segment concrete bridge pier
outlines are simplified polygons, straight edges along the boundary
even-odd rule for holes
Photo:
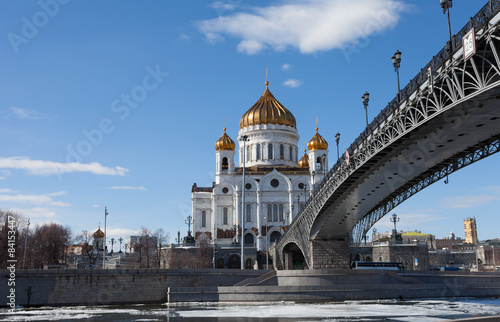
[[[311,258],[311,268],[314,269],[328,268],[343,269],[349,269],[349,243],[345,238],[339,239],[333,239],[329,238],[324,240],[310,240]]]

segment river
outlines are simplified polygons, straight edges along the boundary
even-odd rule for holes
[[[83,306],[61,307],[19,308],[13,314],[6,309],[0,309],[0,320],[5,321],[171,321],[261,321],[269,322],[310,321],[419,321],[443,321],[473,317],[500,315],[500,299],[456,298],[458,299],[409,300],[351,301],[335,303],[308,304],[290,303],[188,303],[172,305],[151,305],[107,306],[87,307]]]

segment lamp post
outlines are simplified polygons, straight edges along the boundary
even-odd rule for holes
[[[25,244],[24,248],[23,265],[23,269],[25,268],[26,256],[27,242],[29,234],[30,219],[28,217],[28,220],[26,232]]]
[[[189,225],[188,226],[188,236],[191,236],[191,231],[190,229],[192,217],[190,214],[185,221],[185,224]]]
[[[246,152],[246,142],[248,141],[248,137],[247,135],[243,135],[240,139],[243,143],[243,158],[242,167],[243,165],[242,174],[242,205],[241,226],[241,235],[240,239],[241,247],[241,269],[243,270],[245,269],[244,262],[244,224],[245,202],[245,174]]]
[[[264,217],[266,224],[265,228],[266,234],[266,270],[269,270],[269,260],[268,262],[269,257],[268,248],[268,244],[270,240],[268,234],[268,220],[267,216],[264,216]]]
[[[175,239],[177,244],[180,245],[181,241],[180,234],[180,230],[178,230],[177,236],[179,236]]]
[[[339,159],[339,145],[340,137],[340,133],[338,132],[335,136],[336,143],[337,147],[337,159]]]
[[[397,214],[393,214],[392,217],[391,219],[390,217],[390,221],[394,223],[394,231],[396,235],[397,231],[396,223],[400,221],[400,218],[398,218]]]
[[[116,243],[114,238],[111,238],[110,243],[112,247],[111,254],[113,254],[113,247],[115,243]]]
[[[394,55],[393,55],[392,59],[393,65],[397,74],[397,79],[398,91],[397,95],[398,99],[398,104],[400,101],[400,86],[399,75],[399,71],[401,60],[401,54],[402,54],[398,49]]]
[[[443,14],[447,14],[448,25],[449,37],[449,48],[450,54],[451,56],[452,46],[451,26],[450,24],[450,15],[449,10],[452,6],[452,0],[440,0],[440,3],[443,10]]]
[[[105,227],[104,236],[103,253],[103,257],[102,268],[105,269],[105,265],[106,249],[106,240],[107,236],[106,233],[107,217],[108,213],[107,211],[107,207],[105,207]]]
[[[118,240],[120,245],[120,249],[119,251],[121,254],[121,247],[123,240],[124,239],[120,237]]]
[[[366,94],[363,94],[361,98],[362,98],[363,105],[365,109],[366,119],[366,124],[368,127],[368,114],[367,110],[369,99],[369,93],[367,92],[364,93]]]

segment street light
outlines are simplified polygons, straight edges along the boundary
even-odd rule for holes
[[[365,109],[366,117],[366,124],[368,127],[368,115],[367,110],[369,99],[369,93],[367,92],[365,92],[361,98],[362,98],[363,105]]]
[[[107,207],[105,207],[105,227],[104,236],[103,253],[103,257],[102,268],[105,269],[105,265],[106,249],[106,242],[107,234],[106,230],[107,218],[108,213],[107,211]]]
[[[108,243],[110,243],[112,247],[111,253],[113,256],[113,247],[115,243],[116,243],[114,238],[111,238],[110,242]]]
[[[248,135],[244,135],[239,139],[244,142],[243,143],[243,159],[242,166],[243,164],[242,177],[242,205],[241,226],[241,237],[240,241],[241,245],[241,269],[243,270],[245,269],[244,262],[244,224],[245,202],[245,173],[246,151],[246,147],[245,145],[248,140]]]
[[[268,234],[268,221],[267,216],[264,216],[264,218],[266,222],[265,230],[266,232],[266,269],[269,270],[269,266],[268,259],[269,259],[268,244],[270,240]]]
[[[120,237],[118,240],[120,245],[120,248],[119,253],[122,253],[121,249],[122,241],[123,243],[123,238]]]
[[[337,147],[337,159],[339,159],[339,145],[340,137],[340,133],[338,132],[335,136],[336,143]]]
[[[28,217],[28,220],[26,232],[25,244],[24,248],[23,265],[23,269],[25,268],[26,256],[27,242],[29,234],[30,219]]]
[[[450,22],[450,17],[449,8],[453,7],[452,6],[452,0],[440,0],[440,3],[443,10],[443,14],[447,14],[448,25],[449,37],[449,46],[450,54],[451,56],[452,46],[451,27]]]
[[[391,219],[390,217],[390,221],[394,223],[394,230],[396,234],[397,232],[396,223],[400,221],[400,218],[398,218],[397,214],[393,214],[392,217]]]
[[[392,58],[393,65],[397,74],[398,93],[397,95],[398,99],[398,104],[400,101],[400,86],[399,75],[399,71],[401,60],[401,54],[402,54],[398,49]]]

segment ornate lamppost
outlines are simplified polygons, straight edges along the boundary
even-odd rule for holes
[[[118,240],[120,245],[120,248],[119,253],[122,253],[121,249],[122,241],[123,243],[123,238],[120,237]]]
[[[399,71],[401,60],[401,54],[402,54],[398,49],[394,55],[393,55],[392,59],[393,65],[397,74],[397,79],[398,91],[397,95],[398,99],[398,104],[400,101],[400,86],[399,75]]]
[[[111,238],[110,242],[109,242],[111,245],[112,246],[111,255],[113,255],[113,247],[115,243],[116,243],[114,238]]]
[[[443,14],[447,14],[448,25],[449,37],[449,50],[451,56],[452,48],[452,38],[451,34],[450,15],[449,10],[452,6],[452,0],[440,0],[440,3],[443,10]]]
[[[392,217],[391,219],[390,217],[390,221],[394,223],[394,231],[395,235],[397,233],[397,229],[396,225],[400,220],[400,218],[398,218],[397,214],[393,214]]]
[[[335,139],[337,147],[337,159],[341,158],[339,156],[339,144],[340,138],[340,134],[339,132],[335,135]]]
[[[366,124],[368,127],[368,114],[367,110],[369,99],[369,93],[367,92],[364,93],[366,94],[363,94],[361,98],[362,98],[363,105],[365,109],[366,119]]]

